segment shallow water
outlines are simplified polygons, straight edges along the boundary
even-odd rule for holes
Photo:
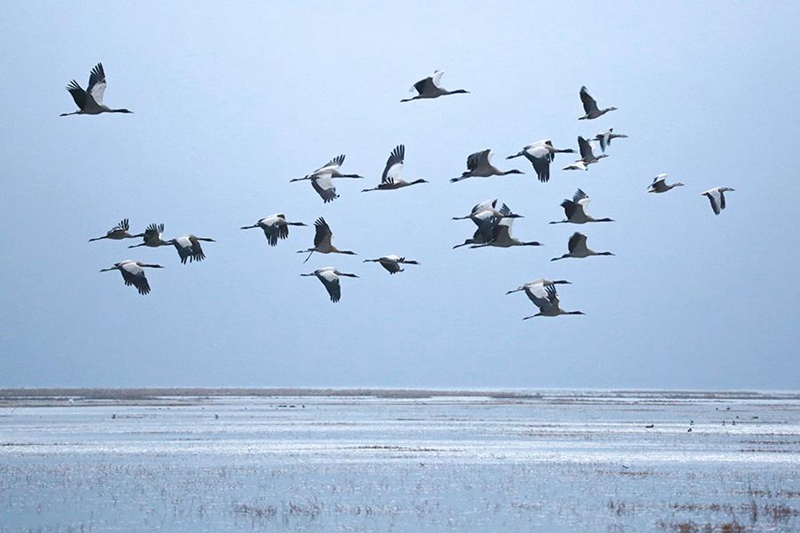
[[[171,531],[543,531],[800,531],[800,399],[792,394],[767,397],[617,393],[552,392],[539,397],[497,398],[487,394],[422,398],[356,397],[163,397],[140,402],[68,398],[6,402],[0,409],[0,532],[45,531],[149,531],[156,527]]]

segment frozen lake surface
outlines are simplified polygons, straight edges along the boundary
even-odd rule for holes
[[[539,394],[474,392],[431,395],[391,390],[372,395],[280,395],[236,396],[178,393],[124,398],[111,395],[17,396],[8,391],[0,396],[0,532],[151,531],[250,531],[363,532],[631,531],[800,531],[800,393],[752,393],[543,391]]]

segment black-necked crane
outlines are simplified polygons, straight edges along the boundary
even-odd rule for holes
[[[602,152],[605,152],[607,146],[611,146],[610,145],[613,139],[621,138],[625,138],[629,137],[625,134],[614,133],[613,128],[609,128],[609,129],[603,132],[597,134],[594,138],[600,145]]]
[[[165,268],[157,264],[148,264],[140,261],[125,260],[115,264],[111,267],[99,270],[105,272],[115,270],[119,270],[126,285],[135,287],[141,295],[145,295],[149,293],[151,289],[145,275],[143,268]]]
[[[270,246],[276,246],[279,239],[286,239],[289,234],[289,226],[308,226],[304,223],[300,222],[293,222],[287,221],[283,213],[270,215],[260,219],[256,224],[248,226],[241,227],[242,230],[249,229],[258,228],[262,229]]]
[[[566,311],[560,307],[560,303],[554,283],[544,283],[535,285],[530,288],[531,292],[528,296],[539,309],[539,312],[533,315],[522,318],[525,320],[539,316],[552,317],[562,315],[585,315],[580,311]]]
[[[341,154],[330,160],[326,165],[317,169],[312,173],[301,178],[294,178],[289,181],[294,182],[306,180],[310,180],[313,188],[323,200],[325,204],[339,197],[332,180],[335,178],[344,178],[363,179],[363,176],[356,174],[344,174],[339,170],[345,159],[345,155]]]
[[[471,238],[467,239],[462,243],[453,246],[453,249],[469,245],[477,245],[486,244],[487,242],[486,238],[480,227],[473,233],[473,235]]]
[[[87,242],[91,242],[104,239],[118,240],[143,237],[145,233],[133,235],[129,233],[130,226],[129,225],[129,219],[125,218],[120,221],[115,227],[107,231],[106,235],[96,238],[92,238]]]
[[[538,286],[561,284],[571,284],[571,282],[566,280],[550,280],[542,278],[525,283],[514,290],[506,291],[506,296],[516,292],[524,291],[529,299],[535,304],[538,302],[534,298],[540,294],[533,289]]]
[[[207,242],[216,242],[213,238],[198,237],[192,234],[189,234],[167,241],[168,244],[172,244],[178,252],[182,265],[188,262],[199,261],[205,260],[205,256],[200,241]]]
[[[585,258],[591,256],[611,256],[616,255],[608,251],[602,252],[596,252],[590,249],[586,246],[587,236],[579,232],[575,232],[570,238],[568,242],[568,253],[563,255],[560,257],[552,258],[551,261],[569,258]]]
[[[554,159],[556,153],[575,153],[575,150],[571,148],[567,149],[558,149],[553,147],[551,140],[541,140],[524,147],[523,150],[513,155],[507,156],[506,159],[512,159],[517,157],[524,156],[532,165],[540,182],[547,182],[550,178],[550,164]]]
[[[666,181],[668,174],[664,173],[656,175],[653,181],[648,187],[647,192],[650,193],[663,193],[668,191],[675,187],[684,186],[684,184],[680,182],[676,182],[672,184],[667,184]]]
[[[397,189],[420,183],[429,183],[424,179],[420,178],[410,182],[406,181],[400,177],[404,165],[405,147],[401,144],[394,148],[387,160],[385,168],[383,172],[381,182],[378,186],[368,189],[363,189],[362,192],[366,192],[378,190],[390,190]]]
[[[588,119],[595,119],[609,112],[617,109],[616,107],[612,107],[601,109],[599,109],[595,100],[588,92],[588,91],[584,85],[580,90],[580,98],[582,102],[585,113],[579,120]]]
[[[103,97],[106,86],[106,82],[105,75],[102,63],[98,63],[91,71],[89,81],[86,90],[82,89],[75,79],[68,84],[66,88],[73,98],[79,110],[71,113],[63,113],[59,116],[80,115],[95,115],[103,113],[132,113],[132,111],[125,109],[112,109],[103,104]]]
[[[602,154],[595,156],[590,143],[580,135],[578,139],[579,148],[581,159],[577,160],[563,169],[564,170],[588,170],[588,166],[597,162],[601,159],[608,157],[608,154]]]
[[[470,154],[467,159],[467,171],[463,172],[461,176],[449,180],[453,183],[472,177],[481,177],[502,176],[512,174],[524,174],[521,170],[513,169],[506,171],[501,171],[490,163],[491,159],[494,154],[490,149]]]
[[[521,241],[511,235],[511,230],[514,218],[506,218],[501,219],[494,224],[491,240],[480,243],[474,243],[469,248],[477,248],[489,246],[505,248],[516,246],[541,246],[542,244],[537,241]]]
[[[133,248],[142,246],[155,247],[163,246],[172,244],[168,241],[164,241],[162,237],[165,227],[163,223],[159,224],[151,223],[146,229],[143,235],[143,243],[128,246],[128,248]]]
[[[421,80],[417,82],[411,87],[410,92],[416,91],[418,94],[411,98],[401,100],[401,102],[406,102],[419,99],[430,99],[453,94],[458,94],[469,93],[469,91],[463,89],[459,89],[450,91],[442,87],[440,83],[444,71],[436,70],[433,75]]]
[[[498,199],[490,199],[475,205],[471,210],[470,214],[458,217],[452,217],[453,220],[461,220],[470,219],[478,225],[481,225],[480,221],[475,219],[476,215],[486,212],[489,212],[490,214],[499,218],[505,217],[516,218],[524,218],[523,216],[512,212],[510,208],[503,202],[498,210],[497,205]]]
[[[493,199],[476,204],[472,209],[469,215],[461,217],[451,217],[455,220],[471,219],[477,225],[483,238],[480,243],[476,243],[467,241],[463,244],[478,244],[491,242],[493,238],[494,227],[501,218],[523,218],[523,216],[512,212],[510,208],[503,202],[497,209],[497,199]]]
[[[573,196],[572,200],[566,199],[560,204],[566,214],[566,219],[559,221],[551,221],[550,224],[565,223],[583,224],[590,222],[612,222],[614,219],[606,218],[596,219],[586,213],[586,208],[590,200],[587,194],[579,188]]]
[[[340,276],[359,278],[356,274],[340,272],[335,267],[329,266],[318,269],[313,272],[300,274],[302,276],[315,276],[322,282],[330,296],[331,301],[335,303],[339,301],[341,296]]]
[[[561,170],[580,170],[587,171],[588,169],[587,164],[586,166],[582,160],[577,160],[572,163],[562,168],[564,169]]]
[[[534,303],[537,307],[547,306],[550,304],[544,287],[548,285],[565,284],[571,284],[571,282],[564,280],[550,280],[541,278],[526,283],[516,289],[512,290],[506,292],[506,295],[512,294],[520,291],[524,291],[529,300]]]
[[[581,157],[581,161],[587,166],[591,164],[597,163],[600,159],[608,157],[608,154],[602,154],[595,156],[592,149],[591,145],[587,140],[580,136],[579,135],[578,140],[579,148]]]
[[[404,264],[418,265],[419,264],[416,260],[406,259],[405,257],[401,257],[397,255],[389,255],[374,259],[367,259],[362,262],[377,262],[391,274],[404,271],[404,269],[399,265]]]
[[[303,262],[307,262],[313,253],[316,252],[324,254],[335,253],[350,255],[357,255],[354,251],[340,250],[331,244],[333,234],[329,226],[322,216],[314,222],[315,230],[314,247],[304,250],[300,250],[296,253],[302,253],[309,252],[308,256]]]
[[[728,191],[735,191],[735,188],[725,187],[715,187],[700,194],[707,197],[711,204],[712,209],[716,215],[720,214],[721,210],[725,209],[726,203],[724,193]]]

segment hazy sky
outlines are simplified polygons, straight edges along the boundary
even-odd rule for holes
[[[770,388],[795,389],[800,375],[799,227],[789,200],[798,197],[799,127],[793,101],[800,82],[800,6],[795,2],[547,3],[439,2],[174,3],[170,2],[9,2],[2,8],[0,60],[6,88],[0,131],[0,259],[0,386],[262,386]],[[557,156],[550,183],[540,184],[527,160],[503,158],[540,138],[577,148],[577,135],[591,136],[610,127],[631,137],[613,142],[607,158],[586,172],[560,171],[573,157]],[[488,198],[498,198],[526,217],[513,224],[516,237],[544,242],[542,247],[451,249],[475,231],[470,221],[451,221]],[[166,224],[166,238],[192,233],[218,240],[205,246],[207,260],[183,266],[172,247],[126,249],[134,240],[89,242],[127,216],[135,233],[153,221]],[[358,256],[314,255],[305,266],[296,251],[312,246],[313,228],[292,228],[290,238],[271,249],[260,231],[238,229],[277,211],[308,224],[323,215],[334,230],[334,243]],[[74,77],[85,88],[90,69],[102,60],[107,76],[106,105],[133,109],[134,115],[57,116],[76,108],[64,85]],[[520,320],[537,311],[522,293],[504,293],[540,276],[574,282],[558,288],[563,308],[587,315]],[[325,205],[307,182],[289,183],[342,153],[347,155],[343,170],[363,174],[367,180],[338,182],[339,200]],[[397,191],[360,193],[377,184],[390,150],[400,142],[406,144],[405,178],[432,182]],[[497,167],[522,169],[526,175],[448,182],[464,170],[467,154],[493,148]],[[559,204],[579,187],[591,196],[590,213],[617,222],[583,226],[546,224],[564,217]],[[126,258],[163,264],[166,268],[146,272],[153,292],[145,297],[123,284],[120,273],[98,271]],[[439,68],[444,87],[469,89],[470,94],[401,104],[411,85]],[[333,305],[318,280],[298,276],[329,264],[361,277],[342,280],[342,300]],[[617,255],[553,262],[576,229],[588,233],[590,247]],[[579,121],[582,84],[605,106],[620,108],[595,121]],[[394,253],[420,261],[394,277],[366,259]],[[715,217],[701,191],[720,185],[735,187],[722,214]],[[654,175],[664,172],[687,185],[659,196],[644,193]]]

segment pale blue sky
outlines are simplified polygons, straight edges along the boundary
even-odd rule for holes
[[[7,86],[0,131],[0,258],[0,386],[264,386],[796,388],[800,369],[798,223],[784,203],[798,196],[797,114],[792,104],[800,79],[797,2],[753,3],[727,2],[575,2],[570,7],[533,2],[444,2],[242,3],[96,2],[86,3],[12,2],[4,5],[0,62]],[[608,158],[584,173],[560,171],[571,159],[558,156],[550,183],[540,184],[527,161],[502,158],[543,137],[563,147],[610,127],[631,136],[610,146]],[[469,221],[451,221],[479,201],[497,197],[526,217],[513,225],[517,236],[546,246],[505,249],[450,249],[474,232]],[[207,261],[181,266],[174,248],[127,250],[132,241],[87,242],[126,216],[136,233],[152,222],[164,222],[167,238],[192,233],[217,239],[206,246]],[[276,211],[309,224],[323,215],[335,232],[334,242],[359,256],[314,256],[305,266],[296,251],[312,246],[312,228],[292,228],[290,239],[271,249],[260,232],[237,229]],[[73,78],[85,87],[90,69],[102,60],[107,76],[106,104],[133,109],[134,115],[58,117],[75,107],[64,85]],[[520,320],[537,311],[523,295],[504,292],[538,277],[571,279],[573,285],[560,287],[562,306],[587,316]],[[307,183],[288,183],[344,152],[346,169],[369,179],[339,183],[340,199],[325,206]],[[359,193],[377,183],[390,150],[406,144],[405,176],[433,182],[398,191]],[[464,170],[467,154],[492,147],[498,167],[522,169],[526,175],[448,183]],[[580,187],[592,198],[590,213],[617,221],[596,226],[546,225],[564,215],[558,204]],[[163,264],[164,270],[147,271],[153,293],[142,298],[117,274],[98,271],[128,257]],[[469,89],[472,94],[401,104],[411,85],[439,68],[444,87]],[[329,264],[362,277],[343,280],[342,301],[332,305],[318,280],[298,276]],[[555,262],[575,229],[588,233],[590,246],[617,256]],[[422,262],[395,276],[361,260],[393,252]],[[620,109],[595,121],[579,121],[582,84],[604,105]],[[721,216],[714,216],[701,191],[720,185],[735,187]],[[687,185],[661,196],[644,193],[653,176],[664,171]]]

